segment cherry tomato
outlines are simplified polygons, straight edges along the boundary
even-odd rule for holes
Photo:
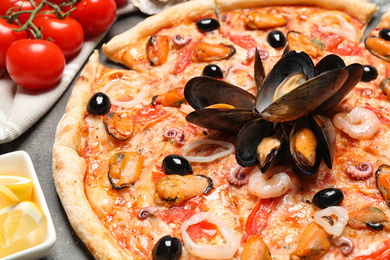
[[[29,0],[10,0],[9,3],[9,8],[12,8],[12,10],[17,11],[25,11],[32,10],[36,9],[34,7]],[[18,20],[22,25],[30,18],[30,14],[28,13],[23,13],[25,14],[21,14],[18,16]]]
[[[128,0],[115,0],[116,6],[118,8],[123,6],[128,3]]]
[[[15,31],[12,30],[17,29],[21,27],[15,24],[8,24],[6,20],[2,18],[0,18],[0,68],[6,67],[5,66],[5,58],[6,52],[10,45],[14,42],[20,39],[27,39],[28,37],[27,32],[23,31],[19,33]]]
[[[6,13],[10,7],[10,0],[1,0],[0,3],[0,16],[5,16]]]
[[[22,39],[14,42],[8,49],[6,55],[6,68],[13,81],[25,88],[31,90],[42,90],[50,88],[60,81],[65,65],[65,58],[61,50],[57,45],[50,41],[37,39]]]
[[[114,0],[82,0],[75,5],[76,9],[71,13],[81,24],[84,30],[85,36],[96,36],[106,31],[111,27],[115,20],[116,16],[116,5]]]
[[[42,35],[45,40],[50,38],[53,42],[59,46],[63,52],[65,56],[65,58],[69,58],[73,56],[78,53],[81,48],[84,41],[84,32],[82,27],[80,23],[75,19],[67,15],[64,19],[57,18],[55,14],[51,13],[40,13],[35,17],[33,22],[36,26],[41,28]]]

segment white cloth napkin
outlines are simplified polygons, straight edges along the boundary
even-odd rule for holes
[[[91,39],[85,41],[79,54],[67,63],[61,80],[56,87],[46,91],[36,92],[26,90],[14,83],[5,71],[0,71],[0,144],[9,142],[17,138],[27,130],[43,116],[57,101],[69,86],[73,79],[81,68],[92,52],[104,37],[105,33]],[[136,9],[129,0],[129,4],[117,10],[117,16],[135,11]]]

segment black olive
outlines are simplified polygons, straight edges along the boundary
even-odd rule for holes
[[[336,206],[340,205],[344,198],[343,194],[341,190],[336,188],[329,188],[321,190],[315,194],[313,198],[313,202],[317,207],[322,209],[326,208],[330,206]]]
[[[209,32],[217,29],[221,26],[220,25],[219,21],[213,18],[205,18],[196,22],[196,24],[199,30],[203,32]]]
[[[382,28],[384,29],[381,29],[379,33],[379,37],[387,41],[390,41],[390,29]]]
[[[284,34],[280,31],[278,30],[274,30],[269,33],[267,37],[267,42],[275,49],[284,47],[286,43],[286,38]]]
[[[365,223],[367,227],[368,227],[376,231],[380,231],[384,229],[384,225],[380,223]]]
[[[105,93],[99,92],[93,95],[89,101],[87,107],[87,109],[90,114],[99,115],[103,115],[109,112],[110,111],[111,103],[110,99],[109,98]]]
[[[152,251],[152,254],[153,260],[178,260],[180,257],[182,253],[182,245],[179,239],[168,235],[159,239],[157,243],[155,245]]]
[[[210,64],[206,66],[205,66],[202,73],[203,76],[208,76],[216,78],[221,79],[223,78],[223,74],[222,69],[218,66],[214,64]]]
[[[181,175],[183,176],[188,174],[192,174],[192,168],[188,160],[183,157],[178,155],[173,154],[165,157],[162,163],[162,167],[165,174],[169,175],[176,174]]]
[[[377,78],[378,74],[376,68],[370,65],[363,65],[364,72],[363,73],[363,77],[362,75],[361,81],[366,82],[368,82]]]

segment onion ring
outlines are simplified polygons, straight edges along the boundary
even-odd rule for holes
[[[183,152],[183,157],[185,157],[188,161],[193,162],[210,162],[218,159],[228,155],[232,153],[234,149],[234,145],[228,142],[215,140],[198,140],[188,144],[184,149]],[[210,156],[188,156],[188,153],[195,148],[200,146],[203,145],[217,145],[222,146],[227,148],[226,150],[216,153]]]

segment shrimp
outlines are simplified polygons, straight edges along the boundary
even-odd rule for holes
[[[282,195],[290,189],[292,181],[288,174],[282,171],[283,167],[277,166],[271,168],[264,174],[259,171],[255,173],[249,178],[248,189],[249,192],[261,198],[269,198],[278,197]]]
[[[373,137],[379,129],[380,125],[380,122],[376,115],[371,111],[367,109],[359,107],[357,107],[348,113],[340,113],[336,114],[333,120],[335,126],[346,133],[353,138],[358,139],[368,139]]]

